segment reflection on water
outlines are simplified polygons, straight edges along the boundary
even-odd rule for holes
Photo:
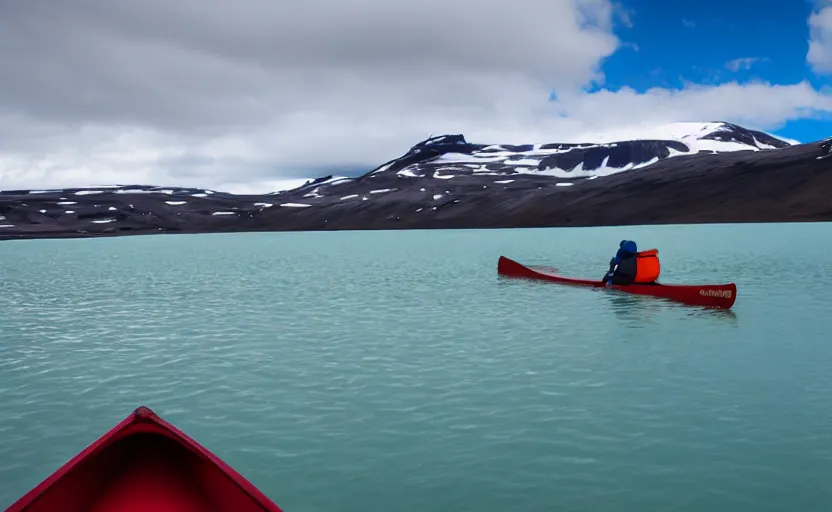
[[[715,308],[691,307],[687,313],[687,316],[703,318],[711,318],[721,320],[731,324],[736,324],[738,320],[736,312],[730,309],[728,310]]]
[[[528,291],[544,289],[547,295],[555,299],[584,302],[601,315],[609,313],[615,316],[619,326],[630,329],[642,329],[650,326],[652,321],[657,319],[659,315],[674,311],[683,312],[684,316],[693,318],[714,319],[736,324],[737,316],[733,310],[729,310],[684,304],[664,298],[631,294],[615,290],[565,285],[539,280],[498,276],[498,286],[515,286]]]
[[[658,304],[649,297],[629,294],[622,292],[612,291],[604,289],[598,289],[598,292],[604,295],[602,302],[610,305],[607,309],[613,313],[620,322],[621,327],[636,329],[641,329],[650,324],[650,320],[658,313],[665,309],[664,305]]]
[[[672,311],[683,311],[685,316],[695,318],[702,318],[723,320],[735,324],[737,320],[737,314],[732,310],[689,305],[658,297],[628,294],[624,292],[611,291],[603,289],[597,289],[597,291],[604,294],[604,300],[610,305],[607,309],[615,315],[621,322],[621,327],[640,329],[648,325],[650,320],[654,319],[657,315]]]

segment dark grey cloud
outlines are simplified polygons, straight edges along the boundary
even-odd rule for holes
[[[603,77],[598,71],[601,61],[621,46],[613,31],[615,21],[631,26],[638,19],[608,0],[519,0],[509,3],[492,0],[422,0],[418,2],[307,0],[146,0],[13,0],[0,3],[0,188],[68,186],[93,183],[140,182],[230,189],[279,186],[280,180],[309,177],[323,169],[366,169],[398,155],[429,134],[463,132],[471,139],[501,142],[548,141],[578,137],[625,122],[666,121],[673,116],[686,118],[703,110],[685,99],[684,92],[660,91],[581,94],[580,87]],[[821,97],[799,84],[777,93],[784,99],[760,115],[816,108]],[[710,110],[732,114],[732,105],[726,102]],[[548,102],[552,89],[558,89],[558,102]]]
[[[281,1],[243,0],[237,2],[184,0],[131,2],[102,0],[34,0],[30,2],[4,2],[0,11],[0,68],[4,70],[0,104],[7,109],[23,109],[27,114],[53,119],[143,123],[181,128],[187,124],[246,123],[295,106],[298,101],[316,102],[316,90],[337,91],[340,79],[374,81],[430,74],[433,82],[454,89],[457,74],[505,74],[545,80],[551,85],[578,85],[592,77],[597,60],[615,50],[616,38],[599,28],[579,29],[573,2],[543,2],[524,0],[511,4],[473,1],[392,3],[381,0],[342,2],[330,0]],[[605,3],[594,0],[575,3],[584,5],[583,17],[600,27],[606,22]]]

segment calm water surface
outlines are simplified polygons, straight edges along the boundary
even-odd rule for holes
[[[831,510],[832,499],[832,225],[816,224],[523,230],[233,234],[0,243],[0,507],[8,505],[139,405],[149,406],[223,458],[288,511],[646,511]],[[496,277],[496,261],[501,253],[527,263],[552,265],[571,275],[600,277],[622,237],[661,250],[664,282],[737,282],[740,294],[733,315],[677,305],[659,300]]]

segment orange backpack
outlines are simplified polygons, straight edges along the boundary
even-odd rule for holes
[[[637,271],[634,283],[651,283],[655,281],[659,278],[661,267],[657,249],[651,249],[636,253],[637,265]]]

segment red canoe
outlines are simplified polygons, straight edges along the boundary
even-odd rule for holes
[[[734,283],[718,285],[671,285],[663,284],[641,285],[613,285],[611,289],[638,295],[645,295],[659,297],[690,305],[730,309],[736,300],[737,287]],[[512,277],[534,279],[570,285],[605,288],[604,283],[597,281],[571,278],[558,275],[553,269],[524,265],[505,257],[501,256],[498,261],[498,274],[503,276]]]
[[[242,476],[198,443],[145,407],[139,407],[129,416],[70,460],[11,506],[6,512],[204,512],[208,511],[225,512],[281,512],[280,508]]]

